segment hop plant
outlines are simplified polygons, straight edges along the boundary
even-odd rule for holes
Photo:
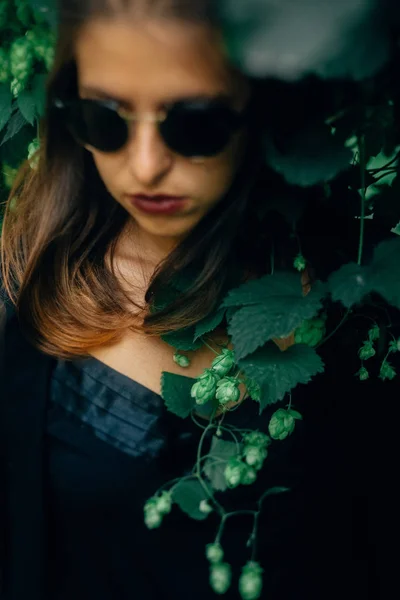
[[[228,461],[224,471],[224,475],[227,486],[232,489],[240,485],[243,474],[246,469],[246,465],[241,460],[236,457],[231,457]]]
[[[294,260],[293,267],[300,272],[304,270],[306,267],[306,261],[304,257],[301,253],[299,253]]]
[[[267,456],[268,452],[266,448],[258,446],[246,445],[244,448],[244,455],[247,465],[254,467],[255,470],[259,470],[262,468],[264,461]]]
[[[7,83],[10,78],[11,73],[10,68],[10,64],[9,57],[8,53],[4,50],[0,48],[0,84],[3,83]]]
[[[371,342],[369,341],[364,341],[362,347],[360,348],[358,353],[361,360],[368,360],[368,359],[373,357],[376,353],[375,349],[373,347]]]
[[[201,405],[206,403],[215,397],[217,385],[219,378],[215,371],[211,369],[205,369],[203,373],[197,378],[197,382],[192,386],[191,391],[191,397],[195,398],[197,404]]]
[[[5,28],[7,24],[8,16],[9,0],[0,0],[0,30],[4,29]]]
[[[155,499],[157,510],[163,515],[165,515],[171,512],[172,504],[172,493],[169,491],[164,491],[157,497]]]
[[[301,343],[306,344],[312,347],[316,346],[323,338],[326,332],[326,327],[325,323],[326,319],[323,317],[317,317],[309,320],[304,320],[301,324],[295,331],[295,343]]]
[[[11,189],[15,179],[18,172],[18,169],[10,167],[10,166],[5,163],[3,163],[2,167],[3,175],[5,186],[9,189]]]
[[[11,81],[10,88],[12,93],[14,97],[18,97],[18,95],[24,90],[24,86],[18,79],[14,79]]]
[[[28,149],[28,160],[32,169],[37,169],[39,156],[35,157],[35,159],[31,160],[32,156],[38,151],[40,147],[40,143],[37,137],[29,144]]]
[[[187,356],[179,354],[178,352],[174,352],[173,359],[175,363],[179,366],[183,368],[187,368],[190,364],[191,362],[189,358]]]
[[[219,594],[223,594],[227,592],[231,584],[232,576],[232,571],[231,566],[227,563],[217,562],[219,563],[213,563],[210,567],[210,584],[215,593]]]
[[[242,600],[257,600],[261,597],[262,587],[263,587],[262,574],[264,571],[257,561],[248,561],[246,565],[242,568],[242,572],[239,581],[239,592]]]
[[[225,404],[229,402],[236,402],[240,399],[240,395],[239,384],[238,380],[232,377],[226,377],[217,382],[217,387],[216,398],[219,400],[220,404]]]
[[[144,506],[144,521],[147,527],[150,529],[158,528],[161,524],[164,516],[170,512],[172,507],[172,493],[169,491],[164,491],[161,495],[152,498],[147,501]]]
[[[243,438],[244,443],[253,446],[262,447],[266,448],[271,442],[270,437],[264,433],[259,431],[252,431],[252,432],[244,435]]]
[[[369,374],[368,370],[364,367],[361,367],[357,373],[356,374],[362,382],[368,379],[369,379]]]
[[[260,401],[261,399],[261,386],[253,379],[247,378],[246,377],[245,382],[249,396],[254,400],[256,401]]]
[[[295,427],[295,419],[302,419],[302,416],[296,411],[292,409],[284,410],[286,409],[278,409],[272,416],[268,426],[269,432],[272,438],[278,440],[283,440],[287,437],[294,431]]]
[[[219,563],[223,560],[224,554],[224,552],[221,545],[218,542],[214,543],[207,544],[206,549],[206,556],[209,562],[212,563]]]
[[[26,27],[30,27],[33,17],[31,6],[27,0],[13,0],[16,7],[16,13],[18,20]]]
[[[38,62],[43,61],[48,71],[51,69],[54,61],[56,38],[53,32],[47,27],[38,25],[25,33],[25,36],[32,45],[34,49],[35,58]]]
[[[212,506],[207,502],[209,501],[202,499],[199,505],[199,511],[207,515],[213,511],[213,510]]]
[[[226,376],[235,364],[234,355],[233,351],[228,349],[224,348],[221,354],[214,359],[211,366],[214,371],[221,377]]]
[[[392,380],[396,375],[397,374],[395,370],[391,364],[386,361],[384,361],[381,366],[380,371],[379,378],[383,381],[387,379]]]
[[[373,342],[379,339],[380,335],[380,330],[378,326],[376,325],[375,325],[369,329],[368,333],[368,337],[371,342]]]
[[[12,44],[10,50],[10,68],[12,77],[19,82],[23,89],[25,87],[33,67],[34,57],[34,49],[31,42],[24,36],[16,39]]]
[[[244,485],[250,485],[254,483],[257,478],[257,473],[255,469],[255,468],[245,464],[241,474],[240,483]]]

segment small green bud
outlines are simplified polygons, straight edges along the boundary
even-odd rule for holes
[[[271,442],[270,437],[264,433],[259,431],[252,431],[251,433],[245,434],[243,438],[243,442],[248,445],[262,447],[267,447]]]
[[[154,499],[150,499],[144,506],[144,521],[146,526],[150,529],[158,528],[162,522],[163,516],[157,508],[156,502]]]
[[[247,445],[244,449],[244,454],[246,463],[250,466],[255,468],[257,470],[261,469],[264,461],[267,456],[268,452],[265,448],[257,446],[253,446]]]
[[[299,253],[294,260],[294,261],[293,265],[295,269],[299,271],[299,272],[304,270],[306,267],[306,261],[304,257],[301,253]]]
[[[368,379],[369,378],[369,374],[368,370],[365,367],[361,367],[357,373],[356,374],[362,382]]]
[[[211,369],[205,369],[203,373],[197,378],[197,382],[192,386],[191,391],[191,397],[195,398],[197,404],[206,404],[207,402],[215,397],[216,390],[217,386],[217,382],[219,379],[218,375]]]
[[[296,344],[303,343],[308,345],[312,347],[316,346],[324,337],[326,332],[326,316],[317,317],[303,321],[298,328],[294,331],[295,341]]]
[[[246,465],[242,461],[235,457],[231,457],[228,462],[225,468],[224,474],[225,480],[229,488],[234,488],[238,486],[241,482],[242,475],[244,470],[246,469]]]
[[[219,400],[220,404],[225,404],[229,402],[237,402],[240,398],[239,381],[232,377],[225,377],[219,381],[218,380],[217,387],[216,398]]]
[[[221,545],[218,543],[211,543],[206,545],[206,556],[209,562],[213,563],[217,563],[221,562],[224,556],[224,552]]]
[[[381,366],[379,377],[383,381],[387,379],[391,380],[396,376],[396,372],[392,365],[386,361],[384,361]]]
[[[179,366],[183,368],[185,368],[189,367],[191,363],[190,359],[186,356],[178,353],[179,352],[175,352],[173,356],[173,359],[175,363]]]
[[[212,369],[221,377],[226,376],[235,364],[234,355],[233,351],[227,349],[223,349],[221,354],[215,358],[212,362]]]
[[[155,499],[156,504],[155,505],[158,511],[159,512],[163,515],[167,514],[171,512],[172,504],[172,492],[170,491],[164,491],[161,495],[156,498]]]
[[[394,340],[392,340],[389,344],[389,351],[393,353],[398,352],[398,342]]]
[[[253,561],[249,561],[243,568],[239,581],[239,590],[242,600],[257,600],[261,597],[262,587],[263,587],[262,576],[263,570],[257,562]]]
[[[200,513],[201,512],[205,514],[208,514],[213,511],[213,509],[207,501],[203,499],[200,503],[199,506]]]
[[[369,341],[364,341],[363,346],[360,348],[358,353],[361,360],[367,360],[372,357],[376,354],[376,352],[372,345],[373,344]]]
[[[232,574],[231,566],[227,563],[216,563],[211,565],[210,570],[210,584],[215,593],[220,594],[226,593],[229,588],[231,584]]]

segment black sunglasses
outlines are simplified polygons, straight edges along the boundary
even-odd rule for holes
[[[248,105],[242,112],[237,112],[218,99],[196,99],[178,101],[170,104],[156,117],[150,117],[152,121],[158,122],[160,133],[166,145],[173,151],[185,157],[212,157],[222,152],[230,141],[233,134],[245,125],[250,112]],[[57,97],[52,100],[51,107],[60,112],[70,132],[79,143],[89,145],[102,152],[117,152],[128,142],[130,121],[137,121],[137,117],[120,108],[117,102],[110,100],[84,99],[78,97],[70,100],[63,100]]]

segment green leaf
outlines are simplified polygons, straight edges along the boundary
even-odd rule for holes
[[[13,97],[9,85],[5,84],[0,86],[0,132],[10,119],[12,112],[12,101]]]
[[[32,90],[32,94],[35,105],[36,112],[39,117],[43,117],[45,112],[46,100],[46,86],[47,74],[36,74],[33,78],[31,86]]]
[[[172,494],[173,501],[177,503],[181,509],[183,511],[191,517],[197,520],[203,520],[207,518],[208,514],[200,511],[199,506],[201,501],[208,500],[208,496],[197,479],[185,480],[179,482],[173,487]]]
[[[282,352],[274,343],[269,343],[251,355],[238,361],[240,366],[248,377],[255,379],[262,389],[260,404],[260,414],[267,406],[282,400],[287,393],[300,383],[305,384],[309,382],[313,376],[324,371],[324,364],[313,348],[303,344],[297,344]]]
[[[265,302],[270,296],[280,296],[297,294],[302,295],[302,287],[300,278],[298,274],[290,272],[281,272],[273,275],[267,275],[255,280],[249,281],[230,291],[223,300],[222,307],[234,307],[257,304]]]
[[[36,110],[35,98],[32,92],[27,90],[23,90],[19,95],[17,99],[17,105],[22,114],[26,121],[33,125],[35,120]]]
[[[400,236],[400,221],[396,226],[391,229],[391,232],[395,234]],[[1,130],[1,126],[0,128]]]
[[[360,302],[366,294],[370,293],[370,286],[368,268],[360,266],[354,263],[350,263],[343,266],[329,277],[328,284],[328,288],[332,296],[333,301],[340,301],[344,306],[348,308]]]
[[[8,122],[6,133],[2,141],[1,140],[0,147],[4,144],[9,140],[18,134],[18,132],[28,123],[18,110],[11,118]]]
[[[400,280],[399,276],[400,252],[400,239],[396,238],[381,243],[376,247],[371,265],[369,269],[369,274],[370,286],[372,290],[378,293],[390,304],[400,309]]]
[[[291,294],[285,289],[285,294],[266,297],[260,304],[243,307],[233,316],[228,328],[235,350],[236,359],[240,360],[273,338],[285,338],[292,332],[305,320],[310,319],[317,314],[322,307],[321,300],[322,286],[317,286],[307,295],[303,297],[297,276],[295,276],[296,281]]]
[[[178,350],[189,351],[195,350],[200,348],[203,346],[203,342],[199,340],[194,341],[195,333],[195,326],[189,326],[191,327],[184,328],[177,331],[161,335],[161,338],[167,343]]]
[[[195,332],[194,341],[195,341],[207,333],[214,331],[221,323],[223,321],[226,310],[221,308],[214,312],[209,315],[196,324],[195,328]]]
[[[169,411],[182,418],[189,416],[195,404],[194,399],[191,397],[190,392],[192,387],[196,381],[196,379],[163,371],[161,377],[161,395],[165,402],[166,407]]]
[[[306,187],[330,181],[349,165],[353,156],[352,151],[344,146],[344,141],[333,135],[329,127],[322,125],[315,128],[310,127],[285,139],[285,152],[279,151],[271,139],[266,139],[265,144],[267,162],[275,171],[284,176],[289,184]]]
[[[215,436],[213,436],[209,453],[209,458],[205,461],[203,471],[208,478],[214,490],[219,491],[225,491],[228,487],[225,479],[224,472],[229,458],[236,456],[238,453],[238,447],[235,442],[227,441],[221,439]],[[241,449],[243,445],[239,444],[239,452]]]

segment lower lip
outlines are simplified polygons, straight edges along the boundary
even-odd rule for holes
[[[131,204],[143,212],[151,214],[172,214],[177,212],[181,210],[184,206],[186,202],[185,198],[174,199],[156,200],[147,200],[130,196],[129,195],[129,200]]]

